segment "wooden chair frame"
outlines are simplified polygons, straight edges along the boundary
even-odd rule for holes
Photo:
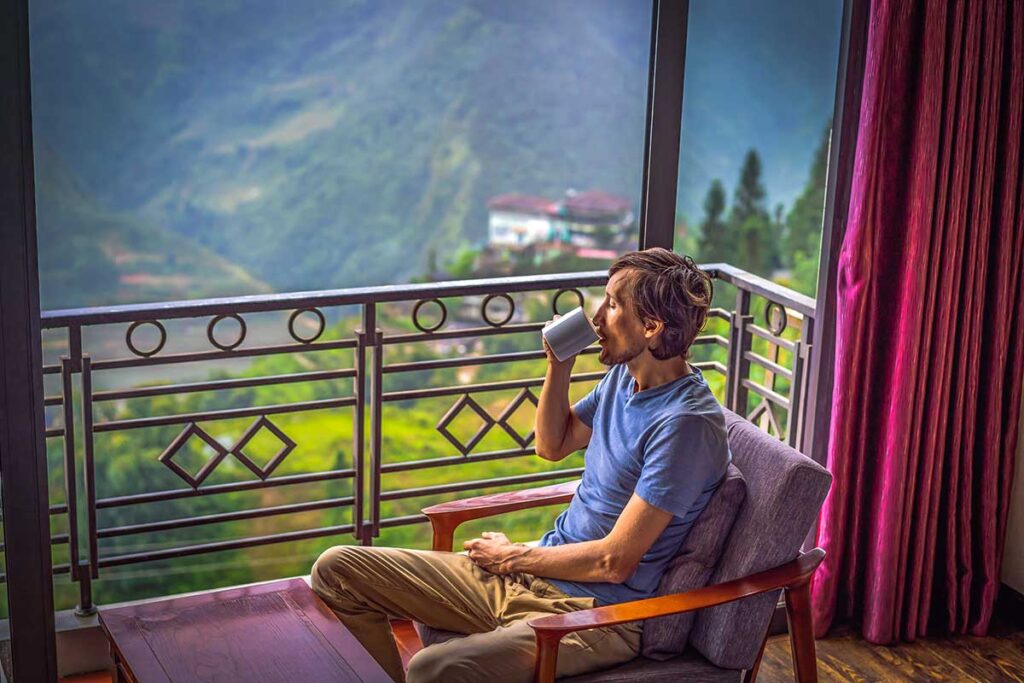
[[[534,629],[537,646],[535,665],[535,682],[554,683],[559,642],[567,633],[692,611],[723,604],[751,596],[780,589],[784,591],[793,657],[794,672],[797,683],[817,683],[815,643],[812,626],[809,581],[826,554],[821,548],[815,548],[778,567],[729,581],[685,592],[535,619],[527,623]],[[455,529],[464,522],[529,508],[569,503],[579,483],[575,481],[543,487],[475,497],[423,508],[433,527],[433,550],[452,551]],[[755,681],[767,638],[767,631],[755,663],[745,674],[744,683]]]

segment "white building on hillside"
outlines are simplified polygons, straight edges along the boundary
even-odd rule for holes
[[[557,204],[545,198],[518,194],[507,194],[495,197],[488,201],[489,217],[488,236],[490,245],[494,247],[521,248],[534,244],[552,241],[554,237],[553,215],[559,210]]]

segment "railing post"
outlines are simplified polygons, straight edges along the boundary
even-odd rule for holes
[[[356,478],[355,487],[355,533],[361,545],[372,545],[372,539],[379,534],[380,508],[380,475],[381,423],[382,349],[382,334],[377,325],[376,302],[363,303],[361,328],[358,333],[358,344],[356,354],[356,422],[353,437],[354,441]],[[365,454],[367,449],[366,426],[366,415],[367,403],[369,403],[369,452],[370,458],[368,479]],[[369,496],[366,492],[367,483],[369,487]],[[369,362],[367,355],[370,351]]]
[[[354,393],[356,400],[354,411],[353,438],[353,467],[355,471],[353,486],[353,533],[357,541],[364,546],[370,544],[369,537],[364,531],[365,487],[365,428],[367,391],[366,368],[366,348],[368,336],[368,312],[369,304],[362,304],[362,326],[356,333],[357,343],[354,366],[355,373],[354,384]]]
[[[751,347],[751,334],[747,329],[752,320],[750,313],[750,293],[741,288],[737,288],[736,304],[732,316],[729,344],[729,362],[727,374],[726,404],[728,408],[742,417],[747,417],[747,399],[748,391],[742,383],[748,377],[750,361],[744,356]]]
[[[795,448],[806,454],[804,436],[807,431],[808,402],[815,399],[807,393],[809,376],[807,369],[813,349],[812,343],[814,324],[814,319],[805,317],[801,331],[801,336],[794,354],[794,363],[788,431],[788,443]]]
[[[77,562],[73,557],[71,565],[73,569],[78,572],[80,596],[79,603],[75,609],[75,615],[81,617],[85,617],[93,615],[97,611],[92,599],[91,581],[92,580],[89,562]]]
[[[89,578],[93,579],[98,578],[98,544],[96,514],[96,500],[94,454],[92,375],[91,357],[83,354],[82,361],[82,405],[84,448],[84,481],[86,496],[86,511]],[[82,576],[80,571],[80,580]]]
[[[81,359],[63,356],[60,359],[62,384],[63,440],[65,500],[67,509],[68,525],[70,577],[72,581],[78,581],[79,547],[78,508],[76,465],[73,389],[73,372],[81,370]]]
[[[370,420],[370,490],[369,494],[370,516],[370,526],[363,542],[368,545],[372,544],[372,538],[379,535],[380,523],[381,465],[382,431],[383,334],[377,326],[376,303],[367,303],[364,309],[364,329],[372,335],[372,355],[369,376]]]

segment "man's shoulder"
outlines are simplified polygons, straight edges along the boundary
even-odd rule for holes
[[[716,411],[712,409],[704,411],[683,411],[667,413],[660,416],[657,422],[657,428],[661,431],[666,431],[688,433],[707,433],[724,437],[726,433],[724,415],[720,409]]]
[[[724,415],[719,407],[718,411],[710,410],[697,412],[685,411],[663,416],[658,422],[649,445],[659,444],[659,448],[663,449],[667,446],[672,453],[691,460],[695,454],[700,454],[710,463],[724,468],[731,459],[728,444],[728,438],[724,420]]]

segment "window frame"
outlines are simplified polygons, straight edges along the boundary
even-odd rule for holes
[[[9,208],[0,219],[0,272],[5,273],[0,290],[0,365],[3,384],[0,441],[3,470],[3,501],[14,680],[56,680],[56,668],[52,581],[43,428],[40,323],[30,91],[28,0],[0,0],[0,87],[11,95],[0,108],[0,150],[5,161],[0,172],[0,204]],[[870,0],[845,0],[833,132],[828,175],[819,280],[810,381],[811,397],[831,396],[835,324],[836,264],[846,225],[858,125]],[[673,246],[689,0],[653,0],[639,236],[640,248]],[[825,462],[830,417],[828,400],[809,403],[811,422],[803,449],[820,462]]]

